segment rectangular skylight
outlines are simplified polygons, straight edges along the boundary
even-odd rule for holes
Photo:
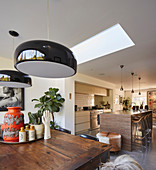
[[[123,29],[120,24],[117,24],[105,30],[86,40],[78,44],[71,48],[77,60],[78,65],[79,64],[84,63],[91,60],[116,52],[135,45],[128,35],[127,34]]]

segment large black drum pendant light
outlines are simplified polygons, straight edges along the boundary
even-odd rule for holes
[[[15,51],[14,58],[15,56],[15,68],[21,72],[31,75],[39,77],[52,78],[63,78],[73,76],[77,71],[77,62],[71,50],[64,46],[54,42],[42,40],[35,40],[31,41],[25,42],[23,44],[19,45]],[[49,0],[47,2],[47,26],[48,40],[49,38]]]
[[[0,70],[0,86],[10,87],[17,88],[23,88],[30,87],[31,85],[31,79],[28,75],[17,71],[11,70]],[[13,31],[9,31],[9,33],[13,38],[19,36],[19,34],[17,32]],[[13,40],[13,50],[14,48],[14,38]]]

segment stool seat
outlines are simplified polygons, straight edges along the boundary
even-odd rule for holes
[[[109,151],[116,152],[121,150],[121,135],[117,133],[111,132],[100,132],[96,135],[99,140],[99,142],[110,144],[112,145],[112,149]]]

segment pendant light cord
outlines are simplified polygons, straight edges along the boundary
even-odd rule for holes
[[[132,91],[133,89],[133,74],[132,76]]]
[[[49,30],[50,26],[49,15],[49,0],[47,0],[47,38],[49,41],[50,35],[50,28]]]
[[[12,52],[12,57],[14,53],[14,37],[12,37],[13,41]]]
[[[139,80],[139,93],[140,91],[140,78]]]
[[[122,85],[122,67],[121,69],[121,87]]]

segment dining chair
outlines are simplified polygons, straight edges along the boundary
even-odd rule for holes
[[[56,130],[66,133],[71,134],[71,131],[63,128],[58,127],[60,128],[56,129]]]
[[[99,139],[93,136],[85,134],[82,134],[78,136],[80,136],[80,137],[93,140],[95,141],[99,141]]]

